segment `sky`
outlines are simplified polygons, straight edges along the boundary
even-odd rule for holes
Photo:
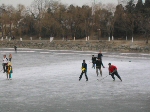
[[[35,0],[0,0],[0,4],[10,5],[17,6],[17,4],[22,4],[26,6],[30,6],[30,4]],[[91,5],[93,1],[94,3],[94,0],[93,0],[55,0],[58,1],[64,4],[69,5],[71,4],[81,6],[86,4],[87,5]],[[103,4],[112,3],[117,5],[118,4],[118,0],[95,0],[96,3],[101,2]],[[142,1],[145,2],[145,0]]]
[[[4,4],[9,5],[17,6],[17,4],[22,4],[26,6],[28,6],[35,0],[0,0],[0,4]],[[70,5],[71,4],[81,6],[85,4],[89,5],[90,4],[95,0],[58,0],[56,0],[61,2],[61,3]],[[117,4],[118,2],[117,1],[119,0],[96,0],[94,1],[96,2],[100,2],[104,4],[111,3]]]

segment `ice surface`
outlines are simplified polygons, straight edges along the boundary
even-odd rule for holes
[[[18,49],[18,53],[15,53],[13,49],[1,49],[0,53],[2,58],[1,59],[1,64],[2,62],[3,54],[9,55],[9,53],[12,53],[13,76],[13,80],[6,80],[6,74],[0,72],[0,112],[150,112],[150,75],[149,73],[150,69],[149,58],[150,60],[149,54],[127,53],[111,53],[103,52],[103,63],[106,68],[102,68],[103,76],[96,77],[96,70],[91,68],[91,57],[93,54],[97,57],[97,52],[93,51],[87,51],[89,52],[81,51],[73,51],[61,50],[63,51],[55,50],[27,49],[24,49],[20,48],[22,49]],[[108,75],[108,63],[110,62],[118,67],[118,71],[124,82],[121,82],[116,76],[116,80],[117,81],[113,82],[111,76],[105,77]],[[81,81],[78,80],[81,72],[81,64],[83,59],[85,59],[88,66],[88,76],[89,80],[87,83],[85,77],[82,77]],[[107,77],[100,81],[96,79],[101,79]]]

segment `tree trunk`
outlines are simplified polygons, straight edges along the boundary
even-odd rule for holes
[[[146,33],[146,44],[148,44],[148,35]]]
[[[3,29],[3,22],[2,25],[2,38],[4,36]]]

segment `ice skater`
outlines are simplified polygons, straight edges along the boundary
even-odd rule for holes
[[[102,65],[104,69],[105,68],[100,58],[99,57],[97,61],[96,59],[96,71],[97,77],[99,75],[98,70],[100,71],[101,77],[102,75],[102,71],[101,67]]]
[[[82,71],[80,77],[79,78],[79,82],[81,79],[83,74],[85,74],[86,80],[87,81],[88,81],[87,72],[87,63],[86,65],[85,60],[83,60],[82,67],[81,66]]]
[[[108,65],[109,65],[108,71],[109,69],[109,75],[111,75],[114,80],[112,81],[116,81],[115,80],[114,74],[115,75],[122,81],[122,80],[119,74],[118,75],[117,67],[113,65],[112,66],[110,62]]]
[[[96,56],[95,58],[93,54],[92,56],[92,68],[96,69],[95,68],[96,60]]]
[[[8,60],[6,56],[7,55],[3,55],[3,65],[2,63],[3,67],[3,73],[7,72],[6,71],[6,66],[8,62]]]

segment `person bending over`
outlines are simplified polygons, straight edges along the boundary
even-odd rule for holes
[[[108,71],[109,69],[109,75],[111,75],[114,80],[112,81],[116,81],[115,80],[114,74],[115,75],[122,81],[122,80],[119,74],[118,75],[117,67],[113,65],[112,66],[110,62],[108,65],[109,65]]]

